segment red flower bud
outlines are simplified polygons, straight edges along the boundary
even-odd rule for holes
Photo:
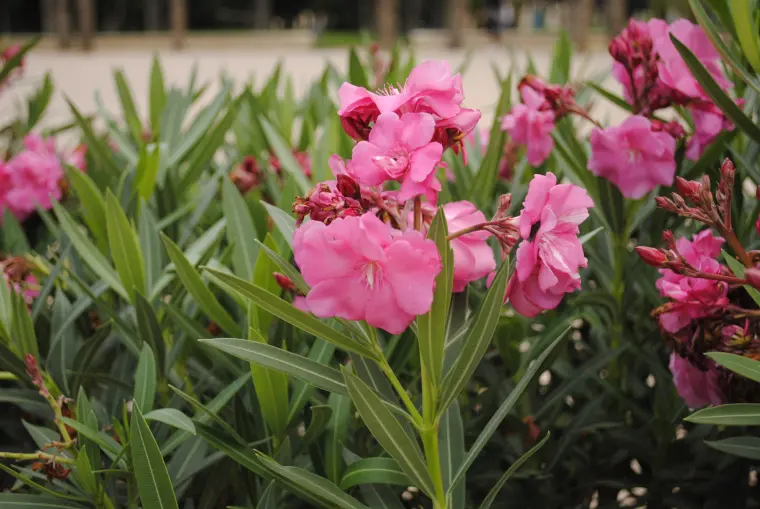
[[[337,184],[336,186],[338,190],[343,196],[356,199],[361,199],[361,192],[359,184],[353,179],[349,176],[344,174],[337,175]]]
[[[684,179],[680,177],[676,177],[676,188],[681,195],[686,198],[694,202],[699,201],[701,190],[701,183],[697,181],[689,181]]]
[[[733,179],[735,172],[735,167],[730,159],[726,158],[723,162],[720,169],[721,175],[724,178],[728,178]]]
[[[756,268],[748,268],[745,273],[745,278],[750,286],[756,289],[760,289],[760,270]]]
[[[639,246],[635,248],[637,253],[644,262],[651,266],[658,268],[662,268],[666,266],[668,262],[668,256],[660,249],[643,246]]]
[[[285,290],[292,291],[296,291],[297,289],[293,281],[288,277],[281,273],[277,272],[273,272],[273,276],[280,287]]]

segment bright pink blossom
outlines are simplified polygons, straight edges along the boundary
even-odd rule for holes
[[[655,50],[660,58],[658,65],[659,78],[663,84],[692,99],[707,99],[706,95],[692,74],[670,38],[671,34],[692,51],[697,58],[706,68],[721,88],[726,89],[730,87],[730,83],[726,77],[721,64],[721,57],[701,27],[685,19],[679,19],[668,26],[663,20],[654,19],[649,21],[649,26]]]
[[[64,175],[62,164],[52,145],[52,140],[44,140],[38,136],[30,135],[24,139],[25,148],[4,164],[0,166],[0,211],[10,210],[18,220],[24,220],[35,210],[37,205],[45,209],[51,209],[51,199],[60,200],[62,193],[59,183]]]
[[[655,285],[663,296],[673,300],[668,311],[659,316],[660,323],[667,332],[675,333],[690,323],[694,319],[705,317],[728,304],[727,294],[728,288],[725,282],[689,277],[674,272],[668,269],[660,269],[661,277]],[[724,239],[713,235],[712,230],[706,229],[695,235],[691,241],[683,237],[676,241],[677,250],[689,264],[700,271],[713,274],[722,273],[723,267],[716,259],[720,252]]]
[[[485,277],[497,268],[492,248],[488,245],[487,240],[490,235],[488,232],[480,230],[457,237],[450,242],[454,255],[454,273],[453,292],[461,292],[466,288],[467,284]],[[447,221],[448,229],[450,233],[481,223],[486,222],[486,218],[482,211],[478,210],[475,205],[467,201],[459,201],[443,205],[443,211]]]
[[[710,405],[720,405],[724,403],[724,395],[718,384],[718,374],[713,368],[703,371],[675,353],[671,353],[669,367],[673,377],[674,384],[679,395],[690,408],[695,409]]]
[[[650,120],[637,114],[627,118],[621,125],[603,129],[595,128],[591,134],[591,145],[592,153],[588,163],[588,168],[593,174],[607,179],[617,186],[625,197],[639,199],[659,185],[672,185],[675,173],[675,140],[668,133],[654,130]]]
[[[594,204],[584,189],[571,184],[558,184],[553,173],[545,175],[536,175],[531,182],[519,220],[520,231],[523,241],[518,248],[516,256],[516,270],[508,286],[507,295],[515,310],[526,316],[535,316],[542,310],[556,308],[565,294],[580,288],[579,268],[588,266],[578,235],[579,226],[588,216],[588,210]],[[534,226],[538,227],[534,234]]]
[[[524,102],[514,106],[508,115],[504,116],[502,120],[502,129],[508,132],[513,140],[527,147],[527,160],[533,166],[539,166],[549,157],[554,145],[551,133],[554,129],[555,113],[549,109],[545,109],[546,105],[544,98],[536,91],[529,87],[521,87],[521,95]]]
[[[693,135],[689,141],[686,152],[686,156],[690,159],[695,161],[699,159],[705,148],[711,144],[719,134],[725,131],[732,131],[735,127],[725,116],[721,110],[713,103],[709,101],[696,101],[689,105],[695,127]]]
[[[435,278],[441,269],[440,257],[434,242],[425,239],[421,233],[413,230],[402,231],[394,229],[370,212],[358,217],[337,218],[329,225],[315,221],[309,221],[295,231],[293,247],[295,260],[311,290],[306,297],[307,308],[318,317],[338,317],[350,320],[366,320],[369,325],[381,328],[393,334],[401,334],[416,316],[428,312],[432,304]]]
[[[393,179],[402,183],[398,198],[402,202],[416,196],[425,195],[431,203],[435,203],[437,194],[442,187],[436,176],[436,169],[441,160],[443,148],[440,143],[431,141],[435,131],[435,121],[431,115],[422,113],[407,113],[399,118],[395,113],[382,113],[369,134],[369,140],[360,142],[353,148],[352,170],[354,178],[361,184],[369,186],[376,186]]]

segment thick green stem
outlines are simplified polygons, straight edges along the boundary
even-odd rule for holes
[[[0,458],[7,459],[12,459],[18,461],[28,461],[37,460],[50,461],[58,463],[72,464],[74,460],[67,457],[49,454],[41,452],[31,453],[20,453],[0,452]]]
[[[384,355],[380,351],[380,357],[381,359],[378,364],[394,388],[417,425],[417,426],[421,426],[423,422],[422,416],[417,409],[401,383],[388,363]]]
[[[437,396],[435,388],[425,366],[424,362],[421,362],[421,375],[422,385],[424,429],[421,433],[428,471],[433,481],[436,496],[433,498],[434,508],[446,509],[446,495],[444,489],[440,458],[439,441],[439,420],[436,416],[437,410]]]

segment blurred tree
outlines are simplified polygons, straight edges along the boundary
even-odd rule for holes
[[[181,49],[184,45],[187,28],[187,0],[171,0],[171,21],[173,37],[173,44],[176,49]]]
[[[162,27],[162,7],[164,2],[160,0],[143,0],[143,30],[148,31],[159,31]]]
[[[94,0],[77,0],[78,29],[82,42],[82,48],[86,51],[92,50],[93,44],[93,39],[95,31],[94,14]]]
[[[386,49],[391,49],[395,44],[397,36],[397,9],[398,5],[397,0],[376,0],[376,14],[378,38],[381,46]]]
[[[70,47],[70,8],[68,0],[56,0],[56,30],[59,47],[63,49]]]
[[[608,32],[613,35],[618,33],[626,26],[628,8],[626,0],[607,0],[608,24]]]
[[[464,46],[465,40],[465,34],[466,22],[468,15],[468,0],[448,0],[448,19],[447,24],[450,30],[450,41],[449,43],[452,48],[459,48]]]
[[[254,24],[254,28],[259,29],[264,29],[268,28],[270,16],[270,0],[253,0]]]

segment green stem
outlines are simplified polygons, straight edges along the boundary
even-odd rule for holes
[[[0,381],[14,381],[18,380],[18,377],[12,373],[8,372],[0,372]]]
[[[381,350],[379,353],[380,359],[378,364],[394,388],[404,404],[412,418],[413,418],[418,427],[422,425],[423,421],[422,416],[417,409],[399,380],[393,371]]]
[[[31,453],[20,453],[0,452],[0,458],[7,459],[12,459],[18,461],[28,461],[37,460],[50,461],[63,464],[70,464],[75,463],[73,459],[67,457],[49,454],[41,452]]]
[[[433,481],[435,492],[435,496],[433,499],[434,509],[446,509],[446,495],[444,489],[440,458],[439,437],[439,419],[436,418],[436,412],[437,400],[436,393],[431,380],[428,374],[424,363],[421,363],[421,370],[423,405],[424,430],[421,433],[428,471]]]

